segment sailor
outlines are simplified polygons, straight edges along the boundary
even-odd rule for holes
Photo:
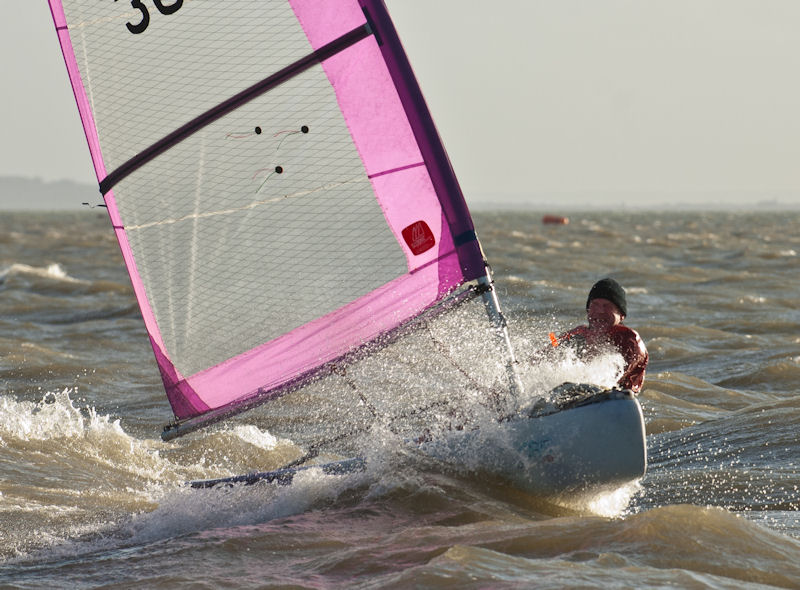
[[[581,358],[588,359],[610,349],[619,352],[625,361],[625,368],[617,383],[617,387],[639,392],[642,387],[649,358],[644,342],[636,331],[622,324],[627,312],[626,293],[620,284],[612,278],[604,278],[594,284],[589,293],[586,305],[588,324],[579,326],[556,338],[554,334],[550,335],[552,346],[567,345],[573,347]]]

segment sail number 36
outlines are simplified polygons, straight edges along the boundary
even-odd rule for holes
[[[144,32],[150,24],[150,12],[142,0],[131,0],[130,2],[132,7],[141,13],[141,18],[138,23],[127,22],[126,25],[129,31],[133,34],[139,34]],[[178,11],[183,6],[183,0],[176,0],[170,4],[166,4],[161,0],[151,0],[159,12],[164,15],[169,15]]]

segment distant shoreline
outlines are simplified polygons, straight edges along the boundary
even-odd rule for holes
[[[701,203],[693,203],[679,200],[673,203],[659,203],[631,205],[624,203],[615,203],[599,205],[565,202],[554,205],[533,201],[529,203],[501,202],[495,203],[480,201],[469,204],[471,212],[507,211],[537,212],[561,215],[568,215],[584,212],[589,213],[614,211],[622,213],[673,212],[697,213],[702,212],[749,212],[754,213],[763,212],[800,211],[800,202],[761,201],[750,204],[744,203],[707,202]]]
[[[499,211],[519,211],[542,212],[554,214],[573,214],[577,212],[616,211],[622,212],[673,211],[697,212],[702,211],[723,211],[772,212],[800,210],[800,192],[782,191],[718,191],[683,193],[672,196],[665,192],[633,192],[615,193],[607,191],[590,192],[538,192],[532,195],[503,195],[493,199],[484,194],[479,195],[464,190],[470,209],[476,212]],[[0,211],[31,211],[35,212],[54,211],[81,211],[102,203],[102,198],[96,185],[87,184],[69,180],[47,181],[37,178],[12,177],[0,177]]]
[[[9,211],[78,211],[87,207],[81,203],[88,202],[92,205],[103,202],[97,186],[66,180],[48,182],[37,178],[11,177],[0,177],[0,210]]]

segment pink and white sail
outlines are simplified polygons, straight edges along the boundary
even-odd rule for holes
[[[461,191],[385,7],[380,0],[238,0],[232,3],[207,0],[49,0],[102,193],[118,238],[175,418],[197,424],[267,399],[312,376],[325,366],[413,318],[463,283],[486,275],[485,265]]]

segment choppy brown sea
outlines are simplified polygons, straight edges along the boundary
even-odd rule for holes
[[[599,277],[614,276],[628,289],[629,324],[644,337],[651,359],[641,401],[646,418],[649,470],[644,479],[615,493],[574,504],[533,497],[491,478],[438,470],[387,451],[381,466],[346,478],[310,474],[291,485],[192,490],[183,481],[277,467],[296,455],[297,443],[243,417],[210,431],[165,444],[158,436],[170,413],[119,251],[104,212],[38,213],[0,212],[0,588],[272,588],[659,588],[800,588],[800,233],[799,212],[572,212],[568,226],[543,225],[537,211],[479,211],[474,217],[521,360],[546,344],[546,334],[581,323],[587,290]],[[523,381],[535,382],[541,367],[523,364]],[[576,367],[549,368],[567,381]],[[389,396],[402,394],[402,377],[395,391],[372,392]],[[365,444],[385,444],[377,430]],[[417,389],[427,376],[420,371],[413,375]]]

